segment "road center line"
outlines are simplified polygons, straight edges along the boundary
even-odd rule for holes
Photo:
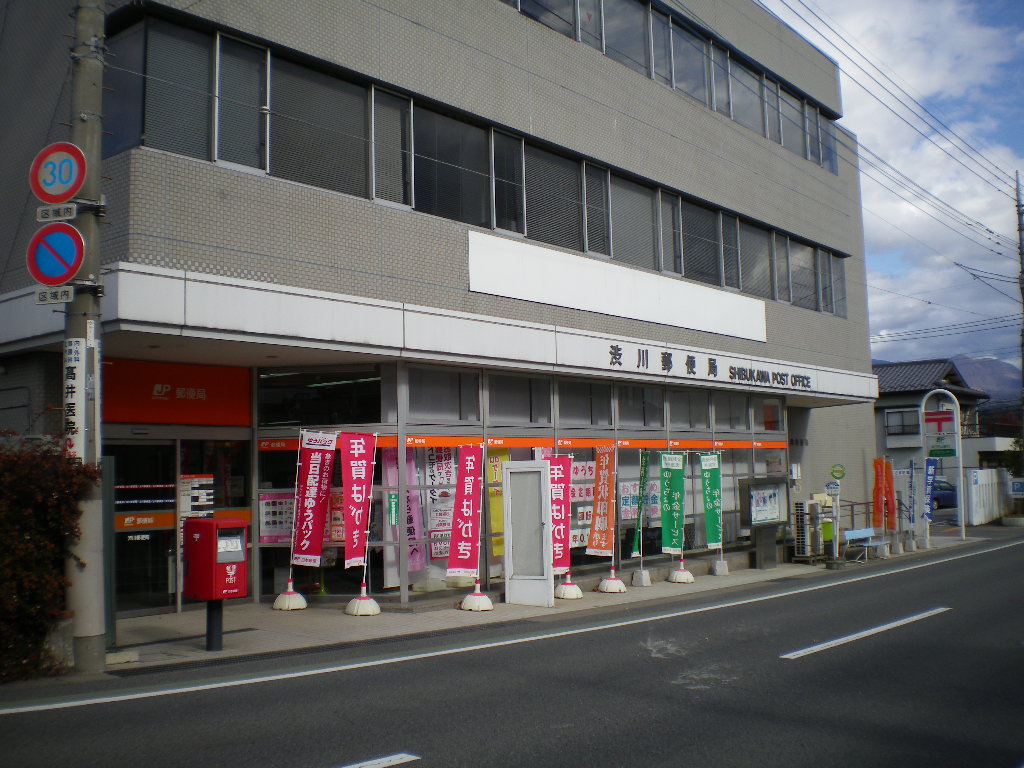
[[[794,660],[821,651],[826,650],[902,626],[934,616],[950,610],[950,607],[940,607],[925,612],[856,633],[838,638],[803,649],[780,655],[782,659]]]
[[[398,753],[396,754],[382,757],[363,762],[340,767],[341,768],[385,768],[420,760],[420,756],[404,753]]]

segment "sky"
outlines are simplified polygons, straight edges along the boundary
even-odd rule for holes
[[[1019,367],[1021,355],[1018,235],[1013,174],[1024,171],[1024,0],[759,0],[765,6],[840,65],[844,115],[839,124],[856,134],[862,149],[861,187],[863,199],[872,358],[894,361],[952,357],[957,354],[998,358]],[[887,177],[904,176],[938,200],[942,213]]]

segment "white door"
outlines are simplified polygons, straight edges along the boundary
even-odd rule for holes
[[[506,603],[552,607],[554,603],[551,528],[550,466],[546,461],[503,462],[503,485]]]

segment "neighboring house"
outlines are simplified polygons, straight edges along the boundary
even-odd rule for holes
[[[288,567],[299,429],[377,432],[369,588],[401,595],[443,574],[453,516],[455,450],[463,443],[484,444],[490,507],[482,522],[484,579],[499,579],[511,532],[503,530],[500,462],[555,451],[572,454],[580,474],[594,476],[595,448],[615,445],[619,483],[612,537],[628,542],[637,517],[624,500],[640,475],[640,450],[686,452],[686,549],[706,547],[698,451],[720,451],[726,546],[744,546],[741,510],[754,481],[780,488],[778,507],[824,487],[833,465],[845,466],[844,499],[870,499],[872,404],[878,392],[870,361],[857,140],[835,124],[843,112],[837,64],[752,0],[533,2],[510,0],[120,0],[108,2],[102,175],[107,214],[102,228],[103,450],[115,462],[111,524],[113,596],[119,611],[175,608],[179,522],[198,509],[251,518],[253,595],[274,596]],[[9,0],[4,3],[0,95],[6,121],[0,192],[0,396],[0,423],[26,429],[43,403],[61,403],[63,316],[37,300],[24,252],[38,224],[26,176],[42,146],[68,137],[71,0]],[[584,548],[595,504],[593,481],[572,486],[573,567],[589,564]],[[335,593],[359,588],[359,575],[330,560],[313,578]],[[386,516],[390,493],[401,500],[402,525]]]
[[[990,398],[987,393],[971,387],[954,363],[946,358],[916,361],[887,363],[875,363],[872,368],[879,380],[879,397],[875,404],[877,444],[877,456],[890,456],[897,470],[908,468],[910,460],[915,459],[919,468],[925,455],[925,431],[921,418],[921,400],[929,391],[943,388],[957,398],[961,412],[961,432],[964,454],[963,467],[979,467],[978,454],[980,441],[990,441],[994,438],[981,438],[978,429],[978,405]],[[950,481],[959,485],[956,475],[956,460],[940,459],[939,475],[947,474]],[[928,400],[927,410],[953,410],[948,397],[936,396]]]

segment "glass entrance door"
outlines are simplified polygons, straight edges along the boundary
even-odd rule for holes
[[[114,559],[115,563],[114,576],[115,607],[118,612],[135,611],[174,610],[176,602],[176,545],[174,532],[176,521],[175,481],[177,468],[175,441],[105,444],[104,455],[114,458]]]

